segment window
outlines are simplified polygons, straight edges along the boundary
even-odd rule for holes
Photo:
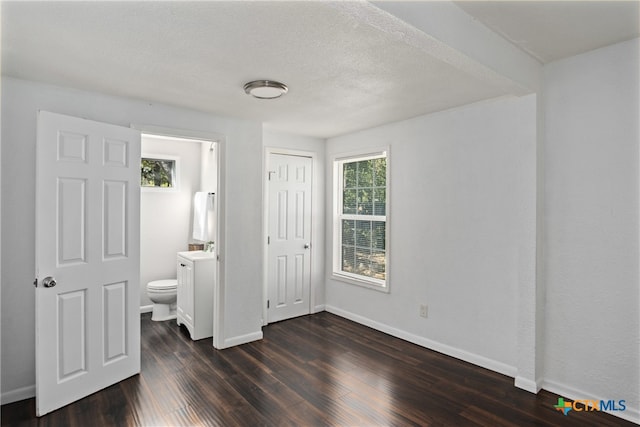
[[[387,224],[388,202],[388,190],[387,159],[386,151],[354,157],[336,159],[334,164],[335,172],[335,192],[336,214],[334,224],[334,259],[333,272],[335,278],[353,283],[387,291],[388,229]]]
[[[161,155],[157,156],[151,155],[141,157],[141,187],[146,190],[153,190],[168,191],[178,189],[178,158],[176,157]]]

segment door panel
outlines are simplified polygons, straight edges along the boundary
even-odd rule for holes
[[[86,289],[58,295],[58,323],[57,327],[58,337],[58,356],[59,361],[58,376],[58,381],[65,381],[69,379],[86,373],[87,345],[85,325],[86,321]]]
[[[127,327],[127,306],[128,282],[119,282],[121,283],[108,284],[103,286],[103,311],[104,315],[103,334],[105,338],[103,360],[104,364],[112,363],[127,355],[128,328]]]
[[[36,157],[36,273],[38,280],[36,295],[36,413],[42,415],[135,374],[140,371],[139,316],[139,181],[140,135],[136,130],[47,112],[39,112]],[[56,286],[44,287],[44,277],[55,277]]]
[[[272,172],[269,182],[269,234],[268,257],[268,322],[273,322],[310,313],[310,286],[311,196],[312,187],[311,178],[312,159],[307,157],[272,154],[269,157],[269,168]]]
[[[103,189],[104,223],[103,237],[104,245],[103,259],[111,259],[121,257],[126,257],[126,245],[128,238],[127,233],[126,220],[128,193],[128,186],[126,181],[109,181],[105,180]]]
[[[58,229],[59,229],[57,249],[59,265],[70,264],[85,261],[86,253],[86,244],[85,221],[87,209],[86,202],[86,179],[58,178],[57,183],[57,190],[58,196],[57,205]]]

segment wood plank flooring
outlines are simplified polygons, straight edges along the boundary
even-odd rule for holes
[[[513,387],[513,379],[425,349],[328,313],[320,313],[268,325],[264,329],[264,340],[221,351],[213,349],[210,339],[192,342],[184,329],[176,326],[174,322],[152,322],[148,314],[142,316],[142,373],[129,379],[38,419],[34,414],[35,401],[31,399],[2,406],[2,426],[326,426],[617,426],[634,425],[605,413],[572,411],[566,417],[554,409],[558,396],[542,391],[537,396]]]

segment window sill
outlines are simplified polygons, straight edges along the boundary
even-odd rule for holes
[[[142,192],[158,193],[178,193],[179,189],[175,187],[158,187],[140,186],[140,188]]]
[[[389,293],[389,288],[388,283],[383,285],[376,282],[363,279],[349,275],[336,272],[332,272],[332,279],[342,282],[374,290],[380,292],[385,293]]]

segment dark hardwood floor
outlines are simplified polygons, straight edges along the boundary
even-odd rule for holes
[[[570,412],[566,417],[554,409],[558,396],[542,391],[537,396],[513,387],[513,379],[422,348],[328,313],[321,313],[269,325],[264,329],[264,340],[221,351],[214,350],[209,339],[194,342],[173,322],[152,322],[148,314],[142,316],[142,373],[129,379],[38,419],[34,414],[34,398],[2,406],[2,426],[316,426],[330,425],[349,426],[461,426],[465,425],[486,426],[615,426],[634,425],[607,414],[596,412]]]

